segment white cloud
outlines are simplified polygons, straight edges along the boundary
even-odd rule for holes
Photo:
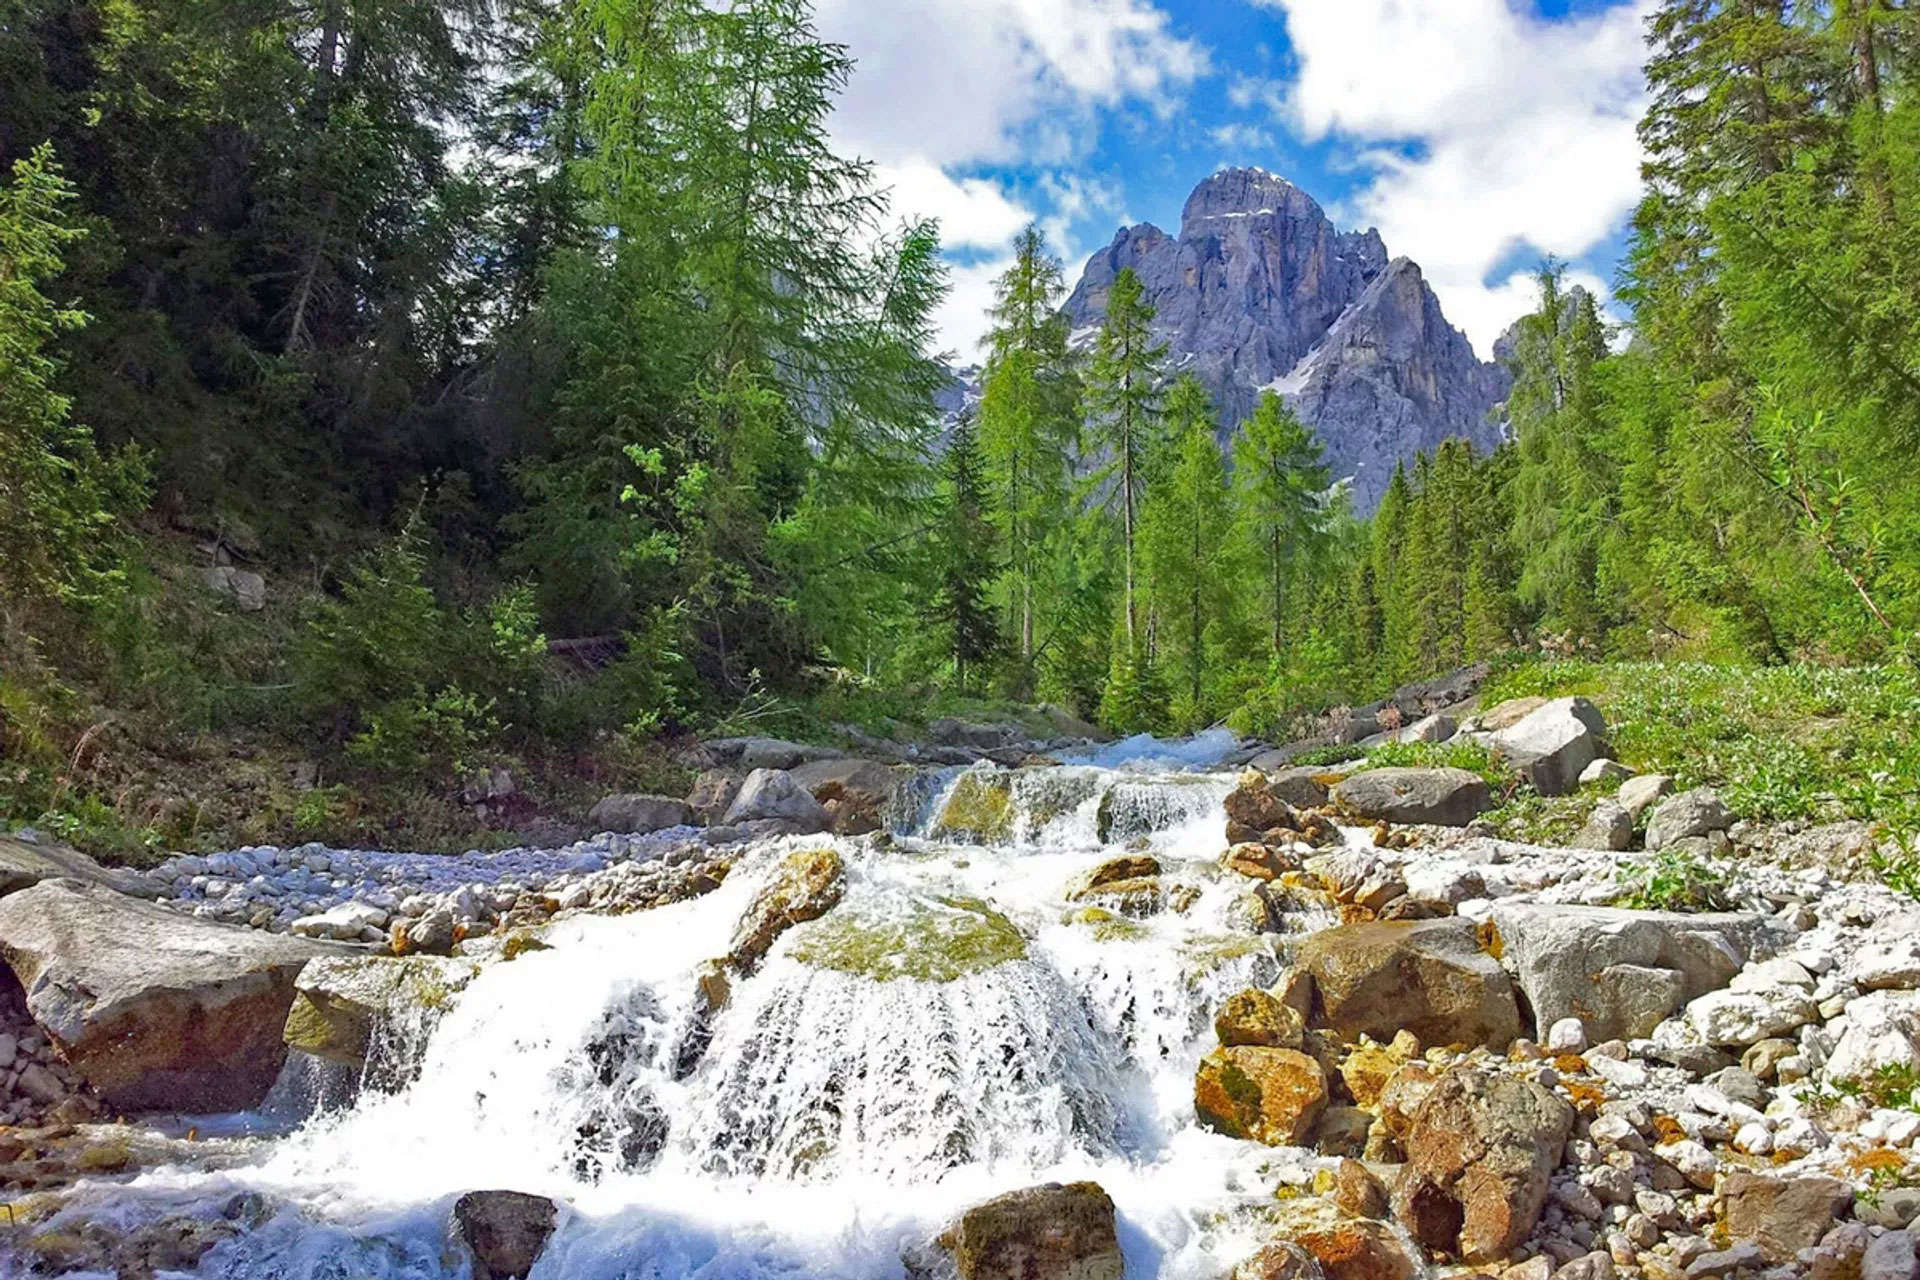
[[[822,0],[816,16],[822,35],[845,44],[859,65],[835,112],[835,134],[883,164],[916,155],[940,166],[1065,160],[1075,152],[1093,110],[1137,99],[1162,105],[1204,72],[1205,50],[1172,32],[1166,15],[1147,0]]]
[[[1391,251],[1419,262],[1453,320],[1483,352],[1521,310],[1532,286],[1526,272],[1489,280],[1518,251],[1576,258],[1596,248],[1620,226],[1638,198],[1640,150],[1634,130],[1644,105],[1642,24],[1653,0],[1633,0],[1580,18],[1549,21],[1516,9],[1510,0],[1257,0],[1284,13],[1299,73],[1280,95],[1261,83],[1242,89],[1236,103],[1266,102],[1309,142],[1329,135],[1375,144],[1359,158],[1372,178],[1338,210],[1357,225],[1377,224]]]
[[[1256,153],[1270,153],[1278,148],[1272,135],[1261,127],[1243,122],[1229,122],[1208,130],[1208,137],[1217,146],[1230,153],[1235,153],[1234,159],[1243,164]]]
[[[898,219],[931,217],[939,219],[942,245],[948,249],[1001,249],[1034,215],[1029,208],[1010,199],[996,183],[977,177],[955,178],[926,160],[912,159],[903,164],[875,166],[878,184],[887,190],[890,212]]]
[[[1205,49],[1173,32],[1166,14],[1150,0],[820,0],[816,18],[822,36],[845,44],[857,65],[830,124],[837,146],[875,161],[896,217],[939,217],[948,250],[1004,249],[1020,226],[1037,217],[1058,252],[1068,252],[1070,227],[1084,216],[1118,211],[1118,193],[1104,183],[1065,171],[1039,174],[1031,202],[1016,199],[1002,183],[978,175],[983,165],[1045,170],[1077,162],[1092,148],[1100,113],[1137,104],[1165,114],[1208,65]],[[993,280],[1007,265],[999,253],[993,261],[965,263],[953,271],[953,292],[940,312],[942,343],[968,359],[975,356]]]

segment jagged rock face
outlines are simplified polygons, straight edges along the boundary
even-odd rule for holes
[[[1156,330],[1169,344],[1169,365],[1198,373],[1215,394],[1227,423],[1244,421],[1266,387],[1281,391],[1319,435],[1336,479],[1350,476],[1358,509],[1370,512],[1389,481],[1395,464],[1457,435],[1488,451],[1500,441],[1502,428],[1488,415],[1506,397],[1510,379],[1501,367],[1479,361],[1465,337],[1450,326],[1415,263],[1389,258],[1377,231],[1339,233],[1314,199],[1288,181],[1260,170],[1239,169],[1213,174],[1189,196],[1177,238],[1148,224],[1124,229],[1089,261],[1065,308],[1077,333],[1089,333],[1100,324],[1114,276],[1131,266],[1157,309]]]

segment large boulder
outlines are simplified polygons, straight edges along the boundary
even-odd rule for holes
[[[1052,1183],[1009,1193],[970,1208],[938,1238],[938,1245],[947,1251],[961,1280],[1122,1280],[1125,1263],[1118,1244],[1114,1203],[1097,1183],[1081,1182],[1065,1185]]]
[[[1579,1017],[1591,1041],[1648,1036],[1657,1024],[1693,999],[1727,985],[1748,960],[1768,954],[1791,939],[1786,926],[1766,915],[1735,913],[1685,914],[1578,905],[1499,902],[1490,913],[1491,945],[1515,976],[1532,1009],[1539,1033],[1566,1017]]]
[[[523,1280],[531,1271],[555,1229],[558,1207],[548,1198],[519,1192],[494,1190],[465,1193],[455,1204],[451,1226],[471,1257],[471,1280]]]
[[[45,880],[64,878],[85,881],[137,897],[156,897],[156,892],[143,876],[131,871],[104,867],[94,859],[67,846],[38,840],[32,842],[0,835],[0,898],[31,887]]]
[[[299,973],[314,958],[351,953],[341,947],[188,917],[78,880],[49,880],[0,900],[0,954],[25,989],[29,1012],[80,1075],[110,1105],[121,1110],[237,1111],[263,1101],[285,1058],[283,1033]]]
[[[791,776],[819,802],[831,816],[832,830],[841,834],[862,834],[880,830],[901,791],[901,777],[895,770],[875,761],[855,758],[842,758],[802,764],[791,771]]]
[[[1502,1261],[1527,1239],[1540,1219],[1552,1171],[1558,1167],[1575,1118],[1572,1107],[1555,1093],[1530,1080],[1462,1065],[1443,1074],[1416,1111],[1403,1144],[1407,1158],[1394,1194],[1394,1210],[1416,1241],[1430,1252],[1449,1254],[1474,1267]]]
[[[1273,1146],[1299,1146],[1307,1144],[1328,1103],[1328,1080],[1322,1065],[1304,1053],[1286,1048],[1247,1045],[1218,1048],[1202,1060],[1195,1079],[1195,1110],[1201,1125],[1216,1132]]]
[[[1604,720],[1595,706],[1583,697],[1552,699],[1493,736],[1493,747],[1543,796],[1560,796],[1576,790],[1582,773],[1596,758],[1599,751],[1598,739],[1606,732]]]
[[[1775,1177],[1739,1169],[1727,1175],[1719,1184],[1723,1222],[1731,1241],[1756,1245],[1764,1260],[1775,1265],[1793,1263],[1800,1252],[1817,1244],[1854,1199],[1847,1184],[1826,1176]]]
[[[837,905],[844,893],[844,865],[838,852],[831,848],[797,850],[787,855],[772,871],[737,926],[727,960],[737,972],[753,973],[779,937],[797,924],[817,919]]]
[[[1654,809],[1648,823],[1645,844],[1649,851],[1671,847],[1682,840],[1704,837],[1727,830],[1732,824],[1732,814],[1712,788],[1699,788],[1667,798]]]
[[[695,814],[687,802],[676,798],[645,794],[612,794],[597,802],[588,814],[588,824],[594,831],[621,834],[646,834],[692,823]]]
[[[713,826],[723,822],[742,786],[743,778],[735,769],[706,769],[698,774],[687,797],[686,802],[694,818],[704,825]]]
[[[772,769],[756,769],[746,777],[724,817],[724,825],[731,826],[754,822],[778,822],[794,833],[805,834],[827,831],[831,824],[831,817],[813,796],[788,772]]]
[[[929,834],[938,839],[984,844],[1007,840],[1013,833],[1015,815],[1011,771],[988,766],[976,766],[959,775],[953,782],[930,827]]]
[[[1452,768],[1381,768],[1362,771],[1346,778],[1333,789],[1332,800],[1345,813],[1360,820],[1463,827],[1491,807],[1491,795],[1485,780],[1473,772]]]
[[[1294,959],[1297,970],[1311,980],[1311,1026],[1328,1028],[1349,1042],[1366,1035],[1384,1044],[1404,1028],[1426,1045],[1481,1044],[1503,1050],[1523,1031],[1512,984],[1499,962],[1480,948],[1473,925],[1462,918],[1446,918],[1423,921],[1351,924],[1323,930],[1302,941]]]
[[[403,958],[387,956],[324,956],[309,961],[296,978],[294,999],[282,1035],[288,1047],[357,1068],[364,1067],[382,1029],[401,1025],[406,1019],[432,1017],[445,1007],[449,997],[466,988],[480,968],[473,960],[417,955]]]

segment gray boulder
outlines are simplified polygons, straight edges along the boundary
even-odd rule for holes
[[[606,797],[594,805],[588,816],[588,824],[594,831],[621,834],[645,834],[692,823],[694,815],[689,803],[676,798],[645,794],[614,794]]]
[[[1623,806],[1612,800],[1602,800],[1597,804],[1573,842],[1575,847],[1607,851],[1624,851],[1631,845],[1635,824],[1633,815]]]
[[[266,586],[264,578],[258,573],[237,569],[230,565],[216,565],[208,568],[204,574],[204,580],[209,590],[229,600],[240,612],[255,612],[263,610],[266,604]]]
[[[1398,741],[1409,743],[1416,742],[1443,743],[1452,739],[1458,732],[1458,724],[1452,717],[1438,712],[1418,720],[1400,731]]]
[[[1331,796],[1341,810],[1357,819],[1463,827],[1491,807],[1491,795],[1485,780],[1470,771],[1451,768],[1385,768],[1362,771],[1339,782]]]
[[[109,1105],[123,1110],[238,1111],[264,1100],[285,1058],[283,1033],[300,971],[316,957],[354,953],[342,947],[193,918],[77,880],[49,880],[0,900],[0,955],[24,987],[29,1013],[56,1043],[69,1063]]]
[[[1494,749],[1518,770],[1540,795],[1553,796],[1566,795],[1577,787],[1582,773],[1598,756],[1598,740],[1605,730],[1604,719],[1590,701],[1576,697],[1551,700],[1493,737]]]
[[[382,1029],[401,1025],[405,1019],[436,1020],[451,995],[464,989],[479,972],[477,961],[422,955],[403,957],[361,955],[320,957],[307,962],[296,979],[294,999],[282,1035],[288,1047],[358,1068],[365,1067]]]
[[[1671,913],[1576,905],[1500,902],[1493,905],[1489,921],[1502,961],[1514,974],[1542,1032],[1564,1017],[1579,1017],[1592,1041],[1649,1036],[1655,1026],[1693,999],[1726,986],[1747,961],[1770,953],[1792,940],[1790,928],[1767,916],[1739,913]]]
[[[896,770],[872,760],[842,758],[804,764],[791,771],[792,778],[810,793],[831,815],[832,829],[839,834],[860,834],[880,830],[902,789],[902,777]]]
[[[797,834],[824,832],[831,826],[831,817],[807,789],[785,770],[755,769],[744,781],[723,819],[723,825],[732,826],[764,821],[778,821]]]
[[[1295,955],[1295,969],[1309,980],[1309,1025],[1333,1031],[1348,1042],[1365,1035],[1384,1043],[1404,1028],[1413,1032],[1424,1045],[1481,1044],[1503,1051],[1522,1030],[1512,983],[1498,961],[1479,947],[1473,924],[1461,918],[1444,918],[1424,921],[1360,923],[1324,929],[1304,939]]]
[[[1715,832],[1724,833],[1732,824],[1732,814],[1721,800],[1717,792],[1710,788],[1699,788],[1670,797],[1654,809],[1647,828],[1646,846],[1650,851],[1668,848],[1683,840],[1710,836]]]
[[[28,888],[46,880],[64,878],[84,881],[137,897],[157,897],[157,892],[145,877],[130,871],[105,867],[92,858],[65,845],[0,836],[0,898]]]
[[[811,744],[804,744],[769,738],[749,738],[744,741],[738,760],[739,767],[750,771],[762,769],[789,770],[801,765],[821,760],[837,758],[841,753],[834,748]]]
[[[1613,759],[1602,758],[1593,760],[1581,773],[1578,780],[1580,787],[1602,785],[1609,782],[1623,782],[1635,776],[1635,770]]]

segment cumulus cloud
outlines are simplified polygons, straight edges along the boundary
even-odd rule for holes
[[[876,161],[896,217],[938,216],[948,250],[1003,250],[1019,227],[1039,217],[1059,253],[1069,249],[1068,230],[1080,217],[1119,209],[1118,193],[1094,179],[1060,170],[1091,152],[1101,112],[1138,105],[1165,114],[1208,65],[1205,49],[1173,32],[1168,16],[1149,0],[821,0],[816,15],[821,35],[846,45],[858,65],[830,123],[838,146]],[[1005,266],[1004,256],[964,261],[953,270],[954,290],[940,316],[943,341],[967,359],[976,354],[992,280]],[[1042,171],[1024,200],[982,170],[995,167]]]
[[[1527,251],[1576,259],[1599,246],[1621,226],[1638,197],[1640,151],[1634,129],[1645,104],[1643,23],[1653,0],[1630,0],[1596,13],[1550,21],[1519,10],[1508,0],[1256,0],[1283,13],[1298,73],[1278,94],[1266,82],[1243,90],[1244,102],[1266,101],[1308,142],[1331,136],[1369,144],[1358,159],[1370,176],[1339,210],[1352,223],[1377,225],[1392,251],[1419,261],[1453,322],[1463,328],[1482,353],[1531,298],[1526,273],[1501,270]]]

